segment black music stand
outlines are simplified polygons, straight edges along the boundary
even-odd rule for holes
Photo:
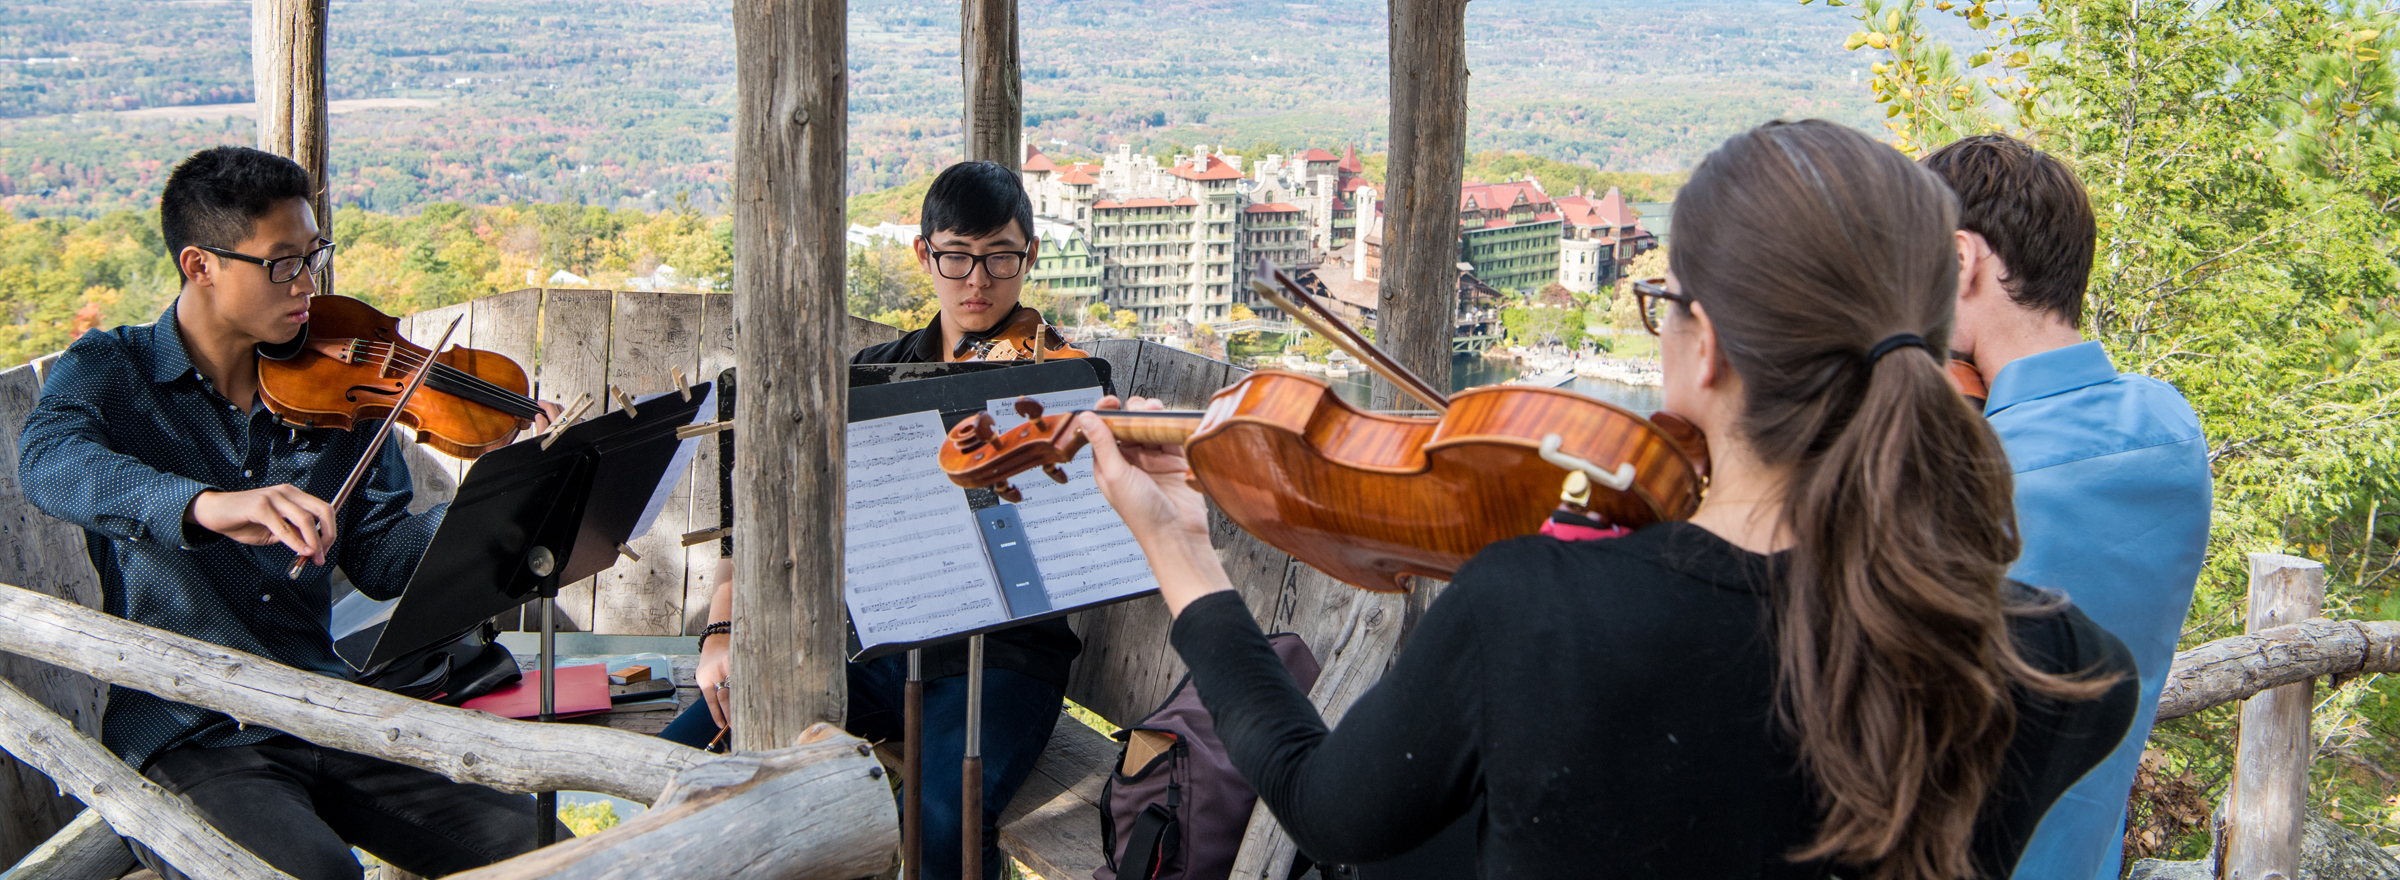
[[[616,563],[621,545],[647,531],[693,456],[694,443],[677,438],[678,429],[694,423],[714,388],[704,383],[634,401],[632,413],[622,408],[569,426],[545,444],[546,434],[524,439],[478,458],[462,482],[441,525],[386,623],[363,630],[338,642],[336,650],[360,669],[374,669],[410,652],[457,637],[495,615],[537,598],[543,599],[539,657],[541,722],[555,721],[554,600],[561,585],[595,575]],[[555,792],[537,794],[537,847],[554,843]]]

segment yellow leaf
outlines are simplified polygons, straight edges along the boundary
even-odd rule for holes
[[[1901,13],[1896,9],[1887,13],[1883,30],[1888,31],[1899,31],[1901,23]]]
[[[1888,68],[1887,64],[1883,62],[1877,62],[1870,67],[1870,72],[1879,76],[1887,72]]]
[[[1894,104],[1887,108],[1886,114],[1887,118],[1895,117],[1899,115],[1901,111],[1901,106]]]
[[[2013,54],[2009,57],[2007,62],[2009,66],[2021,68],[2029,65],[2032,60],[2028,52],[2020,51]]]
[[[1864,32],[1855,32],[1847,37],[1844,42],[1843,46],[1845,50],[1855,50],[1868,41],[1868,34]]]
[[[1879,50],[1888,48],[1890,44],[1888,37],[1882,32],[1870,32],[1865,37],[1865,43],[1870,46]]]

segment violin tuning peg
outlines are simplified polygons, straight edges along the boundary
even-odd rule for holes
[[[1069,482],[1068,474],[1056,463],[1044,464],[1042,469],[1045,475],[1058,484],[1065,484]]]
[[[1014,404],[1015,413],[1029,420],[1038,420],[1042,418],[1044,413],[1044,406],[1029,397],[1020,397]]]
[[[1010,484],[1004,483],[993,488],[994,493],[1003,500],[1012,503],[1021,503],[1023,499],[1020,491]]]

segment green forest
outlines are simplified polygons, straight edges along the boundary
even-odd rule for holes
[[[1979,1],[1830,0],[1856,17],[1847,46],[1873,62],[1867,86],[1885,107],[1888,135],[1905,149],[1922,150],[1964,134],[2005,129],[2072,163],[2091,193],[2101,229],[2085,334],[2104,341],[2120,369],[2152,375],[2181,389],[2201,416],[2216,478],[2211,554],[2186,625],[2185,647],[2242,632],[2247,552],[2288,553],[2326,564],[2328,618],[2400,617],[2400,516],[2400,422],[2400,105],[2395,105],[2395,53],[2400,51],[2400,17],[2370,5],[2292,0],[2047,0],[2013,15]],[[2368,832],[2379,845],[2400,842],[2400,711],[2400,680],[2377,674],[2318,691],[2311,797],[2317,812]],[[2239,710],[2233,704],[2160,725],[2136,792],[2127,855],[2198,859],[2208,848],[2207,814],[2228,785]],[[1940,39],[1931,26],[1971,28],[1965,40]]]

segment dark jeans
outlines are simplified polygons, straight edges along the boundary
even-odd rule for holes
[[[255,744],[221,748],[177,747],[158,756],[144,774],[169,791],[188,796],[214,828],[276,868],[301,880],[359,880],[363,870],[350,849],[353,845],[411,873],[432,877],[467,871],[533,850],[535,799],[450,780],[432,772],[378,759],[320,747],[286,735]],[[136,856],[165,880],[184,880],[185,876],[137,845]],[[573,836],[561,825],[558,840]]]
[[[997,819],[1028,776],[1044,748],[1062,708],[1060,689],[1033,677],[1002,668],[984,670],[982,749],[984,768],[983,814],[984,880],[998,880],[1003,862],[997,847]],[[959,775],[964,753],[964,728],[967,676],[959,675],[926,682],[923,757],[927,781],[923,797],[923,877],[927,880],[959,880],[962,866],[960,818],[963,792]],[[896,655],[849,666],[848,731],[871,742],[902,740],[906,656]],[[702,701],[687,708],[660,736],[694,747],[705,747],[719,729]]]

